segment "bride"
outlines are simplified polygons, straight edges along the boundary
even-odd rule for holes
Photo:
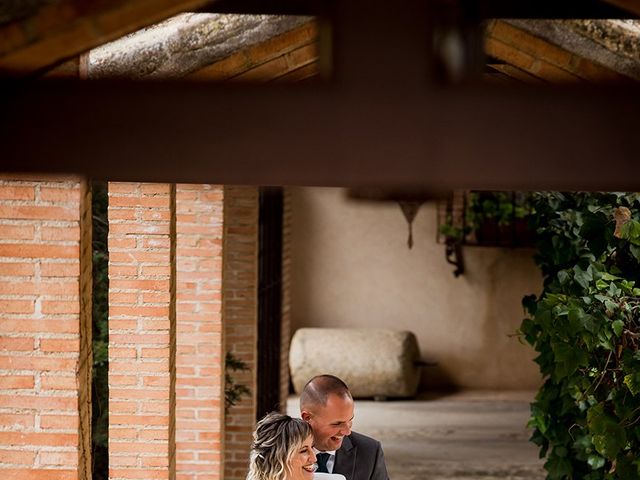
[[[316,467],[316,456],[313,449],[313,439],[311,427],[303,420],[278,413],[272,411],[259,421],[253,434],[253,441],[250,454],[249,471],[246,480],[315,480],[339,480],[345,480],[344,476],[337,474],[314,474]]]

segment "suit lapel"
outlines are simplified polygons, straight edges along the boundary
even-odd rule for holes
[[[349,436],[343,438],[343,443],[341,447],[336,453],[336,462],[333,471],[336,473],[344,474],[347,480],[355,480],[355,466],[357,449],[352,443]]]

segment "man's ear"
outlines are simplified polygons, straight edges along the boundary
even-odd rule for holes
[[[301,413],[301,417],[305,422],[309,422],[311,415],[312,414],[305,410],[302,410]]]

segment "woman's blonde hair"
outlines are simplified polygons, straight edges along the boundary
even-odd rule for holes
[[[259,421],[254,432],[250,455],[249,471],[246,480],[286,480],[287,476],[291,475],[290,463],[294,454],[312,433],[311,427],[305,421],[275,412],[268,414]]]

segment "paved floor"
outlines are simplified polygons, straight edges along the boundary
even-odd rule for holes
[[[380,402],[357,400],[354,424],[354,430],[375,437],[382,442],[391,480],[493,480],[497,479],[518,480],[540,480],[546,477],[542,467],[543,461],[538,459],[538,448],[527,440],[531,434],[526,428],[529,411],[529,404],[535,392],[506,392],[464,391],[452,394],[428,395],[415,400]],[[298,408],[297,398],[291,397],[288,404],[289,413],[297,416]]]

